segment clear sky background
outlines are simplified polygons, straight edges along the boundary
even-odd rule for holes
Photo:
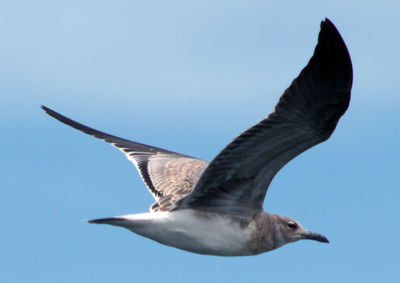
[[[0,189],[0,282],[399,282],[400,187],[399,183],[400,107],[399,81],[400,69],[400,1],[167,1],[95,0],[36,1],[0,0],[0,130],[1,134]],[[74,119],[106,132],[136,141],[211,160],[234,137],[270,113],[279,97],[309,60],[316,44],[320,21],[327,17],[332,20],[344,38],[353,60],[354,79],[351,105],[330,140],[304,153],[281,170],[272,183],[264,205],[267,211],[293,217],[311,230],[325,234],[332,242],[328,245],[312,241],[300,241],[258,256],[230,258],[197,255],[164,246],[117,227],[87,224],[82,220],[147,211],[153,200],[135,169],[120,152],[105,143],[66,126],[46,115],[39,107],[44,104]]]

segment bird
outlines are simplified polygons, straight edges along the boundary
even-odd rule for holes
[[[325,18],[321,23],[317,44],[311,59],[281,96],[272,113],[258,123],[243,132],[230,143],[210,162],[186,155],[120,138],[94,129],[72,120],[43,105],[42,109],[57,120],[85,133],[100,139],[119,149],[136,167],[156,202],[150,208],[150,212],[141,213],[89,220],[89,223],[114,225],[125,228],[141,236],[149,238],[162,244],[195,253],[219,256],[243,256],[254,255],[270,251],[289,243],[305,239],[330,243],[324,235],[309,231],[297,221],[289,217],[264,211],[263,205],[267,190],[276,173],[287,163],[306,150],[328,139],[336,128],[339,120],[349,107],[353,77],[353,70],[350,56],[344,41],[335,26],[329,19]]]

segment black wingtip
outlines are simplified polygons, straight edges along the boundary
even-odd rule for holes
[[[329,18],[325,18],[322,22],[321,20],[321,25],[320,23],[321,29],[326,28],[332,28],[338,33],[339,33],[336,27],[333,23]]]
[[[50,110],[49,108],[43,105],[41,105],[40,108],[47,112]]]
[[[321,20],[321,26],[325,24],[328,24],[334,26],[332,22],[329,18],[326,17],[322,22]]]
[[[322,21],[321,22],[320,26],[321,30],[320,34],[326,32],[332,32],[338,35],[341,39],[344,42],[338,30],[334,24],[328,18],[324,18],[326,19]]]
[[[320,60],[330,64],[331,68],[334,67],[339,69],[337,75],[341,77],[343,85],[349,92],[352,86],[353,80],[353,68],[350,55],[347,47],[340,33],[334,24],[326,17],[325,20],[321,22],[321,29],[318,38],[318,44],[315,51],[315,56],[320,58]]]
[[[47,107],[43,105],[39,106],[49,115],[59,120],[61,119],[57,118],[58,117],[62,116],[62,115]]]
[[[72,127],[85,133],[107,141],[105,137],[109,137],[118,138],[100,131],[94,129],[75,121],[51,109],[43,105],[41,105],[41,107],[47,114],[61,122]]]
[[[325,20],[321,22],[320,29],[320,35],[323,34],[327,34],[331,37],[340,38],[340,41],[342,41],[344,45],[344,41],[335,25],[334,25],[332,21],[331,21],[327,18],[325,18]]]

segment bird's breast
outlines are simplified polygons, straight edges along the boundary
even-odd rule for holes
[[[196,253],[226,256],[242,255],[246,254],[247,244],[251,237],[251,232],[249,228],[251,226],[236,218],[213,213],[199,211],[188,209],[183,209],[170,212],[163,212],[151,213],[154,215],[148,223],[137,228],[129,227],[131,231],[159,242],[163,244],[171,246]]]

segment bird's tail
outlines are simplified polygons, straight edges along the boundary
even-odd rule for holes
[[[110,217],[108,218],[104,218],[88,220],[88,223],[95,224],[106,224],[118,226],[121,226],[121,224],[126,222],[127,219],[126,219],[122,217]]]
[[[88,223],[95,224],[107,224],[111,225],[124,227],[129,229],[132,228],[138,228],[142,227],[150,222],[152,222],[153,214],[154,213],[143,213],[141,214],[135,214],[119,216],[106,218],[103,218],[88,220]]]

